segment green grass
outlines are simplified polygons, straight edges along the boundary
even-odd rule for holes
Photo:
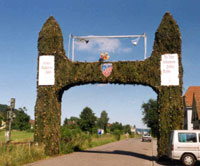
[[[11,141],[14,142],[29,142],[33,141],[33,137],[34,133],[32,132],[23,131],[19,131],[13,130],[11,133]],[[2,143],[6,141],[5,136],[5,131],[0,131],[0,143]]]
[[[91,142],[86,144],[84,144],[82,148],[85,149],[91,148],[99,146],[113,142],[114,142],[118,141],[114,135],[110,134],[106,134],[99,136],[93,135],[91,138]],[[126,136],[125,135],[121,135],[120,140],[126,139]]]
[[[37,146],[29,144],[31,142],[33,141],[33,132],[22,131],[18,131],[14,130],[11,134],[11,142],[27,142],[28,144],[21,144],[17,145],[11,144],[3,144],[1,143],[5,143],[6,139],[5,138],[5,131],[0,131],[0,166],[20,166],[24,164],[36,161],[47,157],[45,154],[44,149],[45,148],[41,146]]]
[[[33,162],[37,160],[43,159],[49,157],[47,156],[46,156],[44,151],[44,147],[27,144],[25,145],[16,145],[8,144],[10,145],[2,144],[1,143],[5,143],[5,133],[4,131],[0,131],[0,162],[0,166],[20,166],[24,164]],[[82,150],[103,145],[106,144],[117,141],[115,136],[111,134],[105,134],[101,136],[94,135],[90,136],[90,139],[85,139],[85,141],[81,148]],[[12,142],[29,142],[33,141],[33,133],[24,131],[12,131]],[[125,135],[121,135],[121,139],[126,139]],[[70,151],[73,152],[74,150]]]
[[[46,156],[44,151],[44,147],[40,146],[31,145],[33,146],[27,145],[11,145],[13,144],[8,145],[4,144],[5,145],[0,145],[0,166],[21,166],[24,164],[33,162],[37,160],[46,158],[48,156]]]
[[[106,144],[116,141],[115,137],[112,135],[108,135],[104,134],[106,135],[96,136],[94,135],[93,137],[92,135],[91,142],[86,145],[83,146],[84,149],[90,148],[103,145]]]

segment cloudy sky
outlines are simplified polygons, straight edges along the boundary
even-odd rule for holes
[[[182,36],[182,59],[184,70],[184,93],[190,85],[200,85],[200,64],[199,66],[200,58],[199,50],[200,36],[200,0],[155,0],[151,1],[147,0],[81,0],[19,0],[15,1],[9,0],[0,0],[0,20],[1,24],[0,31],[0,63],[0,104],[9,104],[12,97],[16,98],[16,108],[26,106],[29,114],[34,120],[34,107],[36,99],[36,84],[37,62],[37,46],[38,34],[46,20],[53,15],[58,22],[62,30],[65,48],[67,57],[69,34],[81,36],[94,35],[134,35],[147,33],[147,58],[151,55],[154,40],[155,32],[158,27],[165,12],[169,11],[177,22],[180,28]],[[145,127],[141,120],[142,116],[141,106],[143,102],[147,102],[150,98],[156,99],[157,95],[148,87],[129,85],[92,85],[87,85],[74,87],[65,92],[63,96],[62,109],[62,122],[65,117],[78,116],[84,107],[89,106],[98,117],[102,110],[106,110],[110,118],[110,122],[118,121],[127,124],[135,125],[138,127]],[[90,40],[88,44],[83,43],[77,41],[75,44],[75,60],[80,61],[97,61],[101,52],[108,52],[110,56],[110,61],[125,60],[143,60],[144,56],[144,47],[143,40],[141,37],[137,46],[133,46],[130,39],[118,40],[120,39],[100,39]]]
[[[123,39],[118,37],[114,38],[98,38],[81,40],[75,40],[74,53],[74,60],[77,61],[93,61],[93,62],[97,61],[100,56],[101,52],[105,54],[106,52],[110,55],[109,61],[129,60],[143,60],[144,58],[144,38],[139,44],[140,38],[127,38],[125,35]],[[133,42],[135,42],[139,45],[133,45]],[[69,55],[69,59],[71,54],[72,50],[72,48]],[[85,40],[87,41],[89,42],[85,42]]]

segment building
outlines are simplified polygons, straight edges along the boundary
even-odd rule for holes
[[[194,117],[193,113],[196,106],[195,99],[199,98],[198,97],[197,93],[198,94],[200,94],[200,86],[190,86],[186,92],[184,96],[184,129],[191,130],[195,129],[194,128],[193,125],[194,121],[192,121]],[[199,100],[200,99],[196,100],[199,101]],[[195,127],[196,129],[196,124]]]
[[[29,122],[31,126],[31,130],[32,129],[34,128],[35,120],[31,120],[30,118]]]
[[[200,129],[200,89],[198,92],[194,93],[193,98],[193,102],[192,111],[193,109],[192,118],[192,122],[194,127],[192,128],[196,129]]]

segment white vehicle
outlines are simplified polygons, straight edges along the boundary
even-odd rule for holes
[[[142,138],[142,142],[148,141],[151,142],[152,138],[150,134],[148,133],[144,133],[146,134],[143,134]]]
[[[169,146],[168,157],[172,159],[179,160],[181,160],[185,166],[193,166],[197,160],[200,160],[200,130],[173,130],[171,133]]]

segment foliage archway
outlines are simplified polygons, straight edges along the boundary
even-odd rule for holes
[[[158,100],[159,123],[158,146],[158,157],[166,156],[170,132],[173,129],[180,129],[183,125],[183,111],[182,88],[182,80],[183,72],[181,58],[181,34],[178,26],[170,13],[166,13],[163,18],[155,34],[155,38],[152,55],[144,61],[126,61],[112,62],[112,74],[108,77],[104,76],[101,71],[101,66],[102,62],[85,63],[81,62],[72,62],[65,56],[65,52],[63,46],[63,36],[60,28],[54,17],[51,17],[47,20],[39,34],[38,45],[38,67],[39,65],[39,60],[40,56],[53,55],[55,59],[55,81],[54,85],[39,85],[37,81],[37,99],[35,107],[35,140],[36,142],[45,144],[46,153],[50,155],[59,154],[60,135],[61,105],[62,96],[63,92],[71,87],[79,85],[101,83],[128,84],[138,84],[151,87],[158,95],[157,102]],[[171,54],[173,53],[177,53],[179,62],[179,86],[161,86],[161,56],[164,54]]]

